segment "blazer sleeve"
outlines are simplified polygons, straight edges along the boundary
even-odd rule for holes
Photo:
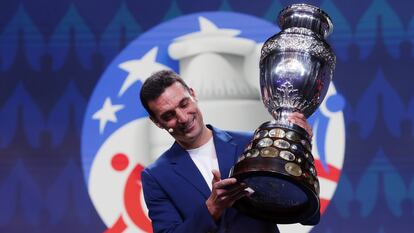
[[[154,233],[204,233],[216,231],[218,227],[214,220],[208,211],[207,206],[204,204],[194,207],[194,211],[192,215],[184,220],[172,201],[159,184],[154,177],[150,174],[151,170],[145,169],[141,175],[144,195],[145,201],[149,211],[149,216],[152,221],[152,224]]]

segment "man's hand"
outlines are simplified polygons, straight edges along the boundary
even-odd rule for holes
[[[218,220],[225,209],[232,206],[234,202],[243,197],[249,195],[249,192],[245,190],[247,187],[245,184],[237,183],[237,180],[234,178],[229,178],[222,180],[221,179],[220,171],[214,170],[212,172],[214,176],[212,182],[212,192],[206,202],[206,207],[207,205],[208,210],[216,222]]]
[[[290,122],[295,124],[301,127],[306,130],[309,135],[309,138],[311,138],[313,137],[313,133],[312,128],[307,121],[306,117],[301,113],[297,112],[293,112],[293,113],[289,115],[288,119]]]

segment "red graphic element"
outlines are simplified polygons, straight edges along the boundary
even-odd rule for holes
[[[329,180],[336,182],[338,182],[340,176],[341,170],[333,166],[328,164],[328,168],[326,169],[324,168],[322,164],[319,160],[315,160],[315,162],[314,164],[317,171],[318,176],[323,177]]]
[[[127,226],[124,221],[123,222],[122,216],[120,216],[115,224],[111,227],[107,229],[104,233],[122,233],[127,227]]]
[[[321,160],[315,160],[315,162],[314,164],[317,171],[318,177],[322,177],[336,183],[339,181],[340,173],[341,175],[341,170],[333,166],[328,164],[328,166],[326,170],[320,161]],[[320,209],[322,215],[330,203],[330,200],[322,198],[321,197],[320,201],[321,208]]]
[[[127,156],[126,155],[122,153],[117,153],[119,154],[114,155],[111,161],[111,164],[114,169],[118,171],[122,171],[126,169],[127,168],[129,164],[129,160]]]
[[[144,168],[141,164],[137,164],[135,168],[132,171],[127,181],[124,194],[124,204],[127,212],[134,224],[146,232],[152,232],[151,222],[143,211],[143,205],[142,205],[140,195],[142,191],[141,178],[141,173]]]
[[[320,206],[321,204],[320,210],[321,214],[323,214],[328,206],[330,202],[331,201],[326,199],[320,198]]]
[[[129,217],[137,227],[148,233],[152,232],[152,228],[151,223],[149,219],[146,215],[143,210],[143,205],[141,202],[141,194],[142,190],[141,179],[141,173],[144,168],[141,164],[137,164],[132,171],[128,177],[127,180],[124,191],[124,207]],[[129,164],[129,159],[125,154],[119,153],[114,155],[111,161],[111,164],[114,169],[118,171],[122,171],[126,169]],[[122,233],[128,227],[125,222],[122,215],[120,215],[116,222],[111,227],[107,229],[104,233]]]

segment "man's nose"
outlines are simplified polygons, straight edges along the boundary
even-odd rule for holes
[[[187,114],[185,110],[177,110],[176,114],[177,120],[179,123],[183,123],[187,122],[188,118]]]

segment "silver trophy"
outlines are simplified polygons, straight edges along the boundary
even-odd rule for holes
[[[309,117],[321,104],[327,92],[335,67],[336,58],[330,46],[326,43],[325,38],[333,31],[333,25],[328,15],[317,7],[305,4],[294,4],[283,9],[279,14],[278,21],[281,32],[268,39],[262,47],[260,62],[260,84],[263,102],[274,119],[261,125],[256,131],[253,139],[231,171],[231,176],[246,184],[255,191],[252,195],[241,199],[235,203],[235,207],[240,211],[254,217],[278,223],[302,223],[306,224],[313,219],[319,219],[320,202],[319,197],[319,185],[311,149],[311,140],[305,130],[297,125],[288,122],[287,118],[290,113],[298,111]]]

